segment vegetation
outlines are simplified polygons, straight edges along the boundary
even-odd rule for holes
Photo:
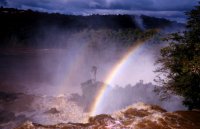
[[[86,35],[86,38],[90,38],[90,36],[95,43],[97,41],[93,38],[99,39],[97,38],[99,37],[106,41],[105,43],[111,43],[115,42],[119,43],[123,43],[124,46],[128,46],[132,44],[135,40],[139,39],[143,39],[148,37],[156,33],[155,29],[159,29],[168,26],[173,23],[165,19],[155,18],[150,17],[146,16],[141,16],[145,27],[148,31],[144,31],[139,28],[134,20],[134,16],[128,15],[100,15],[82,16],[66,15],[55,13],[50,14],[42,12],[37,12],[30,10],[21,10],[9,8],[5,8],[1,7],[0,12],[0,47],[12,48],[35,47],[54,47],[61,43],[60,47],[66,46],[66,44],[62,44],[61,40],[65,37],[65,39],[69,39],[71,37],[75,34],[81,34]],[[50,39],[46,43],[44,41]],[[53,43],[48,43],[51,41]]]
[[[173,93],[178,95],[183,96],[184,100],[183,103],[190,109],[200,109],[200,2],[199,5],[194,8],[194,9],[187,13],[186,14],[188,17],[187,26],[187,30],[184,32],[171,34],[166,40],[170,43],[169,46],[165,47],[161,50],[161,58],[156,62],[161,65],[160,66],[156,71],[156,72],[160,73],[157,80],[155,80],[161,84],[162,86],[159,90],[162,94],[165,99],[168,93]]]

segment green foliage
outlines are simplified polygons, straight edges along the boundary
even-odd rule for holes
[[[185,32],[181,33],[175,33],[170,35],[166,40],[170,43],[169,46],[165,47],[161,50],[161,58],[156,62],[161,65],[160,66],[156,71],[156,72],[161,73],[156,81],[162,86],[159,91],[163,94],[165,98],[167,94],[172,93],[185,97],[183,103],[190,109],[196,108],[199,109],[200,107],[200,5],[194,9],[187,13],[188,19],[187,25],[187,29]]]

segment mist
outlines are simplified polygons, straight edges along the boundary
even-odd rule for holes
[[[109,73],[112,68],[120,59],[126,52],[126,49],[114,42],[108,44],[102,41],[107,36],[103,35],[104,30],[99,30],[95,32],[94,30],[85,31],[76,33],[67,38],[64,38],[65,32],[61,33],[57,28],[56,30],[48,32],[45,39],[42,40],[40,44],[43,48],[43,43],[46,44],[48,43],[50,47],[54,44],[54,40],[58,46],[53,46],[53,48],[44,48],[38,49],[23,50],[19,50],[25,52],[25,57],[20,58],[21,55],[17,55],[19,58],[15,59],[14,65],[12,58],[2,60],[10,65],[11,65],[8,71],[5,71],[6,75],[4,77],[10,80],[9,76],[13,76],[14,83],[5,80],[5,85],[19,85],[20,88],[18,92],[24,91],[30,93],[36,93],[50,95],[56,95],[75,92],[80,89],[80,84],[85,81],[91,79],[90,72],[92,66],[96,66],[98,68],[97,79],[98,80],[103,82],[107,73]],[[133,56],[127,62],[119,72],[116,76],[111,85],[115,86],[116,85],[124,86],[128,84],[136,84],[139,80],[143,80],[146,82],[153,82],[155,74],[153,72],[155,68],[154,63],[155,61],[153,53],[156,48],[148,46],[148,42],[145,45],[138,48]],[[59,43],[64,44],[67,46],[60,48]],[[14,90],[17,91],[16,87]],[[111,39],[106,39],[109,41]],[[156,51],[159,52],[159,49]]]
[[[8,117],[10,121],[14,120],[16,124],[29,120],[42,124],[54,124],[68,122],[85,122],[89,116],[89,112],[88,108],[99,89],[105,81],[108,74],[117,63],[121,60],[123,56],[127,54],[128,49],[138,40],[147,39],[144,44],[137,48],[118,72],[113,80],[108,84],[110,89],[101,107],[100,113],[112,113],[135,103],[141,102],[145,102],[149,104],[156,104],[170,111],[185,109],[181,102],[180,96],[172,96],[171,99],[165,102],[160,101],[159,96],[153,91],[156,86],[154,80],[156,75],[153,71],[156,69],[155,62],[157,59],[161,48],[166,45],[160,39],[163,35],[170,31],[180,29],[178,24],[165,27],[159,26],[160,32],[155,31],[157,28],[145,24],[144,16],[118,16],[126,19],[130,24],[130,28],[120,22],[117,24],[115,16],[110,16],[113,21],[109,22],[103,20],[97,16],[93,16],[97,19],[92,20],[85,24],[83,18],[89,17],[81,17],[81,20],[72,24],[75,26],[80,25],[81,27],[77,29],[67,27],[63,27],[59,24],[50,25],[43,21],[39,23],[35,32],[31,37],[26,47],[20,44],[20,39],[15,35],[7,42],[12,44],[8,47],[2,48],[0,59],[0,66],[1,76],[0,74],[1,85],[0,99],[1,104],[0,111],[9,113]],[[8,124],[7,128],[15,126]],[[125,26],[120,28],[119,23]],[[88,26],[82,28],[81,24]],[[168,22],[163,19],[163,24]]]

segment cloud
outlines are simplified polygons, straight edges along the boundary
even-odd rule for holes
[[[181,17],[176,17],[178,13],[179,14],[189,10],[193,8],[193,6],[197,5],[197,4],[199,0],[88,0],[86,1],[82,0],[1,0],[0,2],[0,6],[15,8],[24,9],[30,9],[39,11],[50,12],[57,12],[59,13],[70,14],[87,15],[99,13],[102,14],[134,14],[137,12],[144,12],[145,15],[147,11],[148,12],[155,12],[158,14],[160,11],[160,14],[164,14],[163,17],[167,18],[171,17],[175,19],[179,19]],[[167,13],[172,11],[173,13],[174,15],[171,15],[172,13]],[[179,12],[176,14],[174,14],[174,12]],[[169,14],[170,16],[166,16]],[[162,12],[167,12],[165,13]]]
[[[3,0],[1,1],[0,2],[0,6],[6,6],[7,4],[8,3],[4,0]]]
[[[198,0],[169,0],[165,1],[161,0],[115,0],[89,0],[85,1],[81,0],[58,0],[54,1],[50,0],[1,0],[0,4],[5,6],[5,4],[9,7],[21,8],[25,7],[36,8],[42,8],[48,10],[69,10],[73,8],[74,9],[113,9],[132,10],[136,10],[155,11],[184,11],[190,9],[196,4],[197,4]]]

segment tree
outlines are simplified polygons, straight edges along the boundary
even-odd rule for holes
[[[167,94],[171,93],[182,96],[184,99],[183,104],[187,106],[190,109],[200,109],[200,3],[199,1],[199,5],[189,12],[185,13],[188,17],[186,25],[186,31],[172,34],[168,37],[166,39],[169,44],[168,46],[161,49],[161,57],[155,62],[159,64],[159,68],[155,71],[159,73],[157,80],[156,78],[156,80],[161,86],[159,92],[166,97]]]

